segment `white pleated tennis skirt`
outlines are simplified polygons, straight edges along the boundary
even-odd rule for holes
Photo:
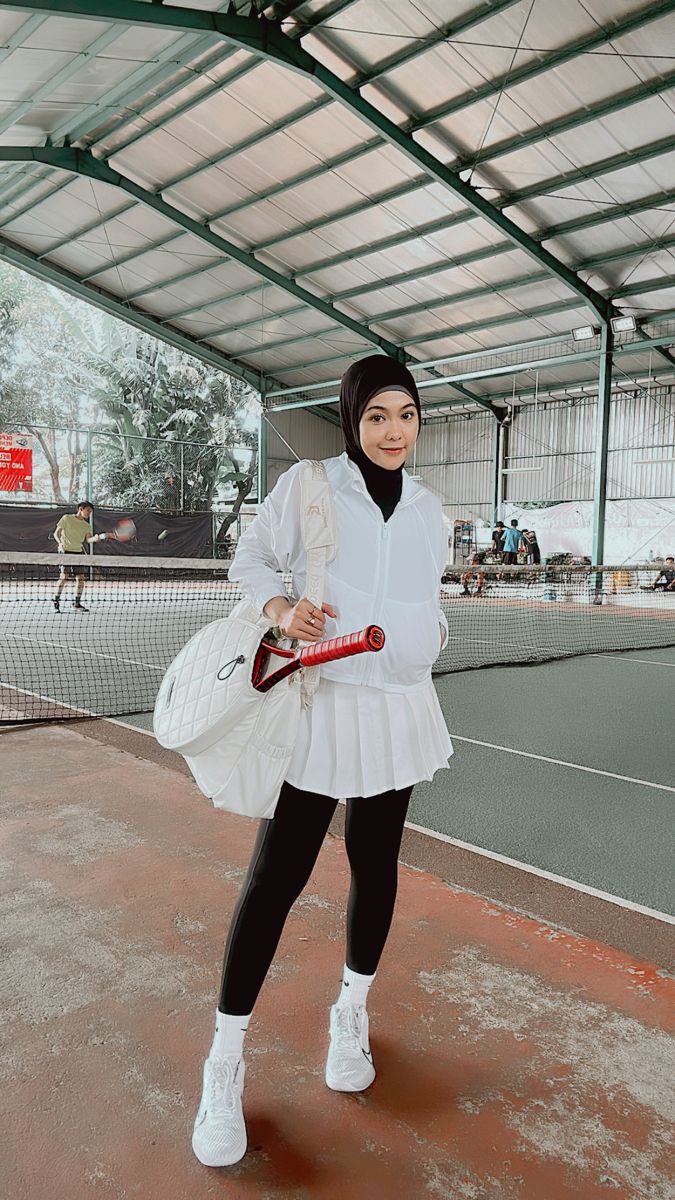
[[[393,693],[379,689],[321,678],[312,707],[301,712],[299,735],[286,778],[294,787],[334,798],[367,797],[413,785],[422,780],[431,780],[437,770],[447,767],[453,748],[433,683],[413,692]]]

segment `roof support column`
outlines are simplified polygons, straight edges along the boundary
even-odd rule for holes
[[[612,373],[613,334],[610,323],[602,323],[601,332],[598,396],[595,437],[595,457],[593,505],[592,564],[599,565],[604,562],[604,553],[609,428],[611,396]],[[596,576],[596,591],[598,582],[602,585],[601,576]]]
[[[508,453],[508,448],[510,421],[513,411],[512,407],[504,417],[495,415],[492,472],[492,514],[493,526],[498,520],[503,519],[502,512],[504,501],[504,469]]]
[[[261,504],[267,495],[268,465],[268,424],[265,403],[265,394],[262,393],[261,398],[262,408],[259,421],[258,438],[258,504]]]

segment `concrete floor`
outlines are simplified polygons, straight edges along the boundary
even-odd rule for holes
[[[280,952],[260,999],[247,1041],[249,1154],[228,1172],[205,1169],[192,1157],[189,1141],[204,1054],[209,1044],[223,939],[254,836],[253,823],[214,812],[181,771],[142,756],[140,734],[132,752],[76,728],[54,726],[1,732],[3,847],[0,862],[0,904],[7,955],[0,981],[2,1097],[5,1110],[0,1195],[12,1200],[108,1200],[194,1200],[214,1196],[279,1200],[443,1197],[454,1200],[673,1200],[675,1187],[667,1153],[674,1112],[673,979],[646,961],[448,885],[432,874],[401,867],[398,914],[369,1006],[378,1079],[366,1095],[331,1094],[323,1083],[328,1007],[336,994],[343,955],[343,926],[348,877],[342,841],[329,836],[309,886],[289,918]]]

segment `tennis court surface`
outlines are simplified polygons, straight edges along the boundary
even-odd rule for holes
[[[494,579],[484,596],[464,595],[459,580],[447,583],[443,602],[450,624],[450,644],[437,665],[436,687],[456,748],[449,770],[416,787],[403,846],[398,916],[369,1008],[378,1079],[365,1097],[330,1094],[323,1083],[327,1018],[341,966],[348,877],[339,812],[307,890],[294,908],[247,1039],[249,1154],[235,1169],[211,1173],[192,1158],[189,1142],[226,929],[252,846],[254,823],[216,812],[197,791],[181,758],[159,748],[150,733],[152,701],[165,667],[192,631],[230,610],[239,597],[219,564],[130,564],[114,574],[87,564],[83,613],[53,607],[54,568],[51,562],[2,569],[1,605],[3,829],[0,894],[8,955],[0,993],[6,1023],[2,1059],[10,1145],[0,1167],[0,1193],[21,1200],[48,1194],[83,1200],[96,1196],[290,1198],[443,1197],[449,1200],[670,1200],[675,1194],[667,1148],[674,1108],[672,818],[675,766],[671,735],[675,602],[643,590],[639,574],[568,579]],[[88,719],[97,709],[116,718]]]
[[[203,625],[229,613],[242,594],[228,580],[226,564],[211,560],[101,557],[84,559],[78,555],[16,555],[0,553],[0,721],[62,719],[84,715],[121,716],[151,711],[164,672],[181,647]],[[434,669],[436,676],[501,663],[537,662],[588,653],[675,645],[675,596],[649,589],[654,572],[637,566],[617,568],[484,568],[463,586],[458,577],[442,588],[442,602],[449,624],[449,640]],[[54,601],[61,570],[68,574],[57,612]],[[78,579],[83,588],[84,611],[73,606]]]
[[[329,836],[305,894],[294,908],[248,1035],[247,1107],[250,1149],[243,1162],[226,1172],[208,1171],[193,1158],[189,1143],[203,1055],[210,1039],[222,941],[253,842],[253,824],[212,810],[177,765],[146,736],[103,721],[13,729],[0,734],[3,769],[2,909],[7,952],[0,990],[4,1023],[2,1066],[6,1115],[0,1191],[16,1200],[46,1195],[82,1200],[97,1196],[284,1198],[402,1197],[494,1197],[500,1200],[669,1200],[672,1194],[667,1138],[672,1110],[673,978],[649,961],[496,902],[490,879],[475,868],[471,893],[428,871],[402,867],[397,921],[369,1004],[377,1080],[366,1096],[329,1093],[323,1081],[327,1017],[341,970],[348,873],[342,841]]]

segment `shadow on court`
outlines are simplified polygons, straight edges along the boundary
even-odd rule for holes
[[[663,1199],[668,1193],[667,1123],[671,1115],[673,981],[647,962],[448,885],[431,873],[402,867],[397,919],[370,1005],[377,1080],[367,1094],[341,1097],[323,1084],[328,1012],[340,979],[348,873],[341,839],[329,836],[310,884],[289,918],[280,953],[266,984],[248,1036],[246,1104],[250,1147],[245,1160],[227,1172],[205,1169],[191,1156],[190,1137],[204,1054],[210,1042],[223,938],[252,844],[254,824],[213,811],[169,755],[155,761],[141,748],[152,741],[104,722],[7,731],[0,735],[3,769],[2,909],[7,955],[0,988],[3,1018],[2,1080],[6,1114],[0,1193],[17,1200],[45,1197],[192,1200],[221,1194],[236,1198],[344,1198],[493,1197],[497,1200]]]

